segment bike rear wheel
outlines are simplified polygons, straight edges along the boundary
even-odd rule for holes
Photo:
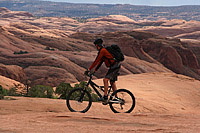
[[[90,108],[92,104],[92,99],[90,93],[82,88],[77,88],[73,90],[68,94],[66,101],[67,106],[70,111],[73,112],[80,112],[84,113],[88,111]]]
[[[114,113],[129,113],[134,109],[135,105],[135,98],[133,94],[129,91],[125,89],[120,89],[118,90],[113,92],[109,101],[109,105],[111,109]],[[118,95],[117,96],[117,97],[114,96]]]

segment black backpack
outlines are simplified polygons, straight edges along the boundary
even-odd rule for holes
[[[107,46],[106,48],[108,52],[112,55],[117,62],[120,62],[124,60],[124,56],[119,46],[115,44],[110,45],[112,46]]]

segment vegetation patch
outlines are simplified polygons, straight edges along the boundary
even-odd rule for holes
[[[34,97],[45,98],[53,98],[53,92],[54,92],[52,87],[51,86],[37,85],[32,87],[31,87],[28,94],[29,94],[30,97]]]
[[[16,88],[12,88],[9,90],[3,89],[3,88],[0,84],[0,100],[4,100],[2,99],[7,100],[16,100],[16,99],[9,97],[5,97],[8,96],[18,96],[20,95],[16,93]]]
[[[73,88],[69,83],[60,83],[60,85],[56,87],[56,89],[55,94],[61,95],[60,96],[59,98],[63,99],[67,99],[66,98],[70,91],[76,88],[84,88],[86,86],[86,82],[82,82],[84,81],[80,82],[79,84],[75,84]],[[90,93],[92,97],[92,101],[94,101],[94,102],[98,101],[98,96],[94,93],[92,91],[90,87],[87,87],[86,90]],[[78,93],[77,95],[79,95]]]
[[[12,54],[27,54],[29,52],[25,51],[19,50],[21,51],[17,52],[16,51]]]
[[[77,84],[73,85],[75,86],[73,87],[68,83],[61,82],[58,86],[57,86],[55,91],[54,92],[53,87],[49,86],[41,85],[37,85],[33,86],[28,89],[26,89],[27,93],[22,93],[18,92],[18,91],[17,87],[14,87],[8,90],[4,89],[0,84],[0,100],[3,99],[11,100],[15,100],[14,98],[6,97],[9,96],[19,96],[34,97],[45,98],[62,99],[66,99],[68,95],[70,92],[71,91],[76,88],[82,88],[86,87],[86,83],[87,82],[81,82]],[[98,101],[98,96],[94,93],[93,93],[91,88],[89,87],[87,87],[87,91],[91,94],[92,98],[92,99],[94,102]],[[80,94],[75,94],[78,95]]]
[[[51,48],[47,46],[45,49],[46,50],[56,51],[55,50],[54,48]]]

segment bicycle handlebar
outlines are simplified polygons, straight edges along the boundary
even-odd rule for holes
[[[89,73],[84,73],[85,75],[91,78],[94,74],[95,72],[90,73],[92,72],[87,72]]]

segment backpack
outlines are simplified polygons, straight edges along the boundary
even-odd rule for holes
[[[115,44],[110,45],[112,46],[107,46],[106,48],[108,52],[112,55],[117,62],[120,62],[124,60],[124,56],[119,46]]]

